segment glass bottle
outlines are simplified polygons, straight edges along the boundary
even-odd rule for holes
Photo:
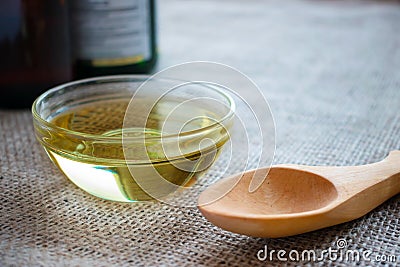
[[[155,4],[155,0],[72,0],[70,9],[72,38],[74,63],[74,79],[96,76],[120,74],[147,73],[155,66],[157,58],[156,47]]]
[[[29,108],[36,97],[42,92],[56,85],[70,80],[72,76],[68,23],[68,8],[64,0],[0,0],[0,108]]]

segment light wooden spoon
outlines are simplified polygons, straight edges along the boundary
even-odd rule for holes
[[[200,195],[198,207],[204,216],[212,223],[226,230],[251,236],[275,238],[299,234],[342,223],[361,217],[391,197],[400,192],[400,151],[393,151],[383,161],[371,164],[359,166],[331,167],[316,166],[282,165],[271,167],[267,177],[258,189],[249,194],[249,186],[255,170],[224,179],[210,186]],[[215,202],[216,196],[223,196]],[[233,186],[232,190],[226,193]]]

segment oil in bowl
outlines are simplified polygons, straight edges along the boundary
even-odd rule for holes
[[[165,185],[186,186],[202,176],[216,159],[222,147],[229,139],[229,130],[232,124],[234,104],[230,97],[217,88],[198,84],[185,89],[168,94],[159,99],[150,92],[138,94],[133,102],[132,97],[141,84],[148,77],[138,76],[109,76],[78,81],[59,86],[46,92],[35,101],[32,109],[36,136],[53,162],[77,186],[91,194],[109,200],[131,202],[163,197],[171,193],[171,187]],[[198,96],[207,100],[193,101],[186,105],[181,104]],[[135,105],[134,112],[126,113],[130,105]],[[217,105],[208,99],[215,99],[222,105]]]

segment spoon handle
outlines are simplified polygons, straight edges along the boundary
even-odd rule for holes
[[[357,166],[353,169],[350,167],[346,167],[353,171],[347,178],[342,176],[342,179],[331,176],[337,184],[337,188],[341,197],[343,202],[335,211],[332,215],[336,213],[335,217],[343,217],[348,218],[353,217],[357,218],[364,215],[390,198],[400,193],[400,151],[392,151],[385,159],[379,162],[367,165]]]
[[[391,178],[396,183],[391,185],[397,189],[397,193],[400,193],[400,153],[399,149],[394,151],[391,151],[387,157],[381,161],[369,164],[356,166],[316,166],[294,165],[279,165],[279,166],[311,172],[322,176],[332,182],[335,186],[340,187],[345,186],[348,190],[355,191],[359,191]],[[396,179],[392,178],[397,175]]]
[[[379,162],[363,165],[355,166],[329,167],[321,168],[322,174],[338,187],[345,187],[347,192],[351,194],[354,192],[361,191],[378,184],[387,180],[391,181],[390,185],[395,192],[400,194],[400,151],[392,151],[386,158]]]
[[[379,162],[365,165],[355,166],[332,167],[318,166],[298,166],[298,169],[311,172],[319,175],[325,178],[334,184],[337,190],[338,194],[336,201],[341,204],[335,209],[336,217],[353,218],[357,218],[365,214],[388,199],[400,193],[400,151],[392,151],[386,158]]]

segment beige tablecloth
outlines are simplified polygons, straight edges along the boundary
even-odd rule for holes
[[[369,163],[380,160],[391,150],[400,149],[400,8],[399,2],[377,1],[202,1],[198,0],[188,1],[169,0],[158,2],[160,68],[192,60],[209,60],[224,63],[240,69],[257,83],[268,99],[275,119],[277,142],[275,163],[295,163],[321,165],[349,165]],[[34,138],[29,111],[11,111],[1,110],[0,115],[0,266],[258,266],[286,264],[290,266],[301,264],[325,266],[378,265],[381,259],[385,265],[395,265],[392,254],[400,261],[399,237],[400,233],[400,196],[394,197],[360,219],[325,229],[293,237],[274,239],[253,238],[224,231],[209,223],[196,208],[188,209],[153,202],[130,204],[115,203],[99,199],[82,191],[71,183],[53,166]],[[345,249],[360,252],[371,251],[371,262],[328,258],[318,261],[282,261],[275,257],[262,262],[256,254],[267,246],[269,250],[302,251],[313,250],[319,253],[329,248],[336,249],[340,238],[347,243]]]

